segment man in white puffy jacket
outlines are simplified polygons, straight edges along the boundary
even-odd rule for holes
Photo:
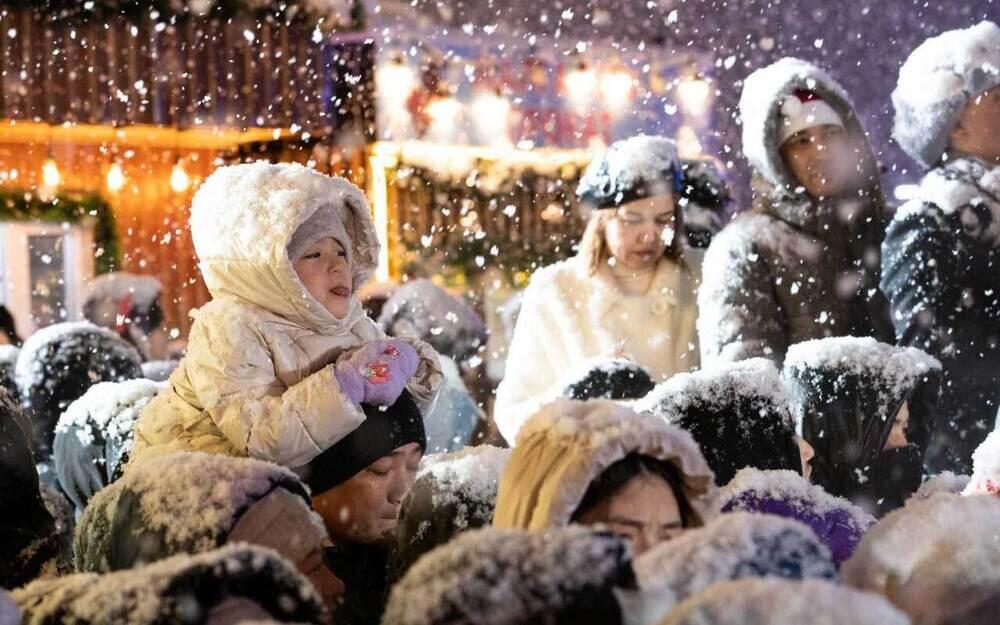
[[[195,313],[187,354],[163,391],[147,406],[136,425],[130,465],[173,451],[195,450],[262,459],[286,466],[302,466],[354,430],[366,419],[359,403],[393,403],[394,397],[375,399],[371,392],[388,375],[400,378],[386,385],[398,396],[404,385],[424,411],[433,404],[441,378],[437,354],[423,342],[407,339],[392,344],[364,313],[354,293],[374,273],[379,247],[363,192],[344,179],[326,176],[299,165],[256,163],[221,168],[210,176],[195,196],[189,223],[202,274],[213,300]],[[412,361],[411,367],[398,367],[396,361]],[[320,292],[317,285],[337,284]]]

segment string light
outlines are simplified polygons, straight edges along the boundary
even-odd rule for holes
[[[711,95],[711,90],[710,85],[707,81],[700,78],[695,75],[681,80],[677,86],[677,93],[678,101],[685,114],[695,118],[701,118],[707,113]]]
[[[106,178],[106,185],[109,191],[116,193],[120,191],[125,186],[126,180],[123,169],[118,162],[113,162],[109,168]]]
[[[602,74],[600,80],[601,94],[609,111],[615,114],[623,114],[631,102],[634,82],[633,76],[624,69],[615,69]]]
[[[476,96],[472,103],[472,117],[478,134],[483,143],[493,145],[507,145],[511,143],[508,134],[508,122],[511,110],[511,103],[498,92],[484,92]]]
[[[577,67],[566,74],[564,81],[568,97],[574,108],[578,110],[585,110],[592,105],[594,96],[598,86],[598,78],[595,72],[582,62]]]

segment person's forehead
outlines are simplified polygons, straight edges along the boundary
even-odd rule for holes
[[[665,194],[636,200],[619,206],[619,211],[629,213],[648,213],[667,212],[671,209],[668,203],[669,196]]]

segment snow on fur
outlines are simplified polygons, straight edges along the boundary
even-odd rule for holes
[[[594,357],[570,366],[561,377],[555,388],[561,391],[561,396],[579,400],[598,399],[625,400],[637,399],[647,394],[654,385],[652,377],[648,370],[628,358],[616,358]]]
[[[928,479],[927,479],[907,502],[907,506],[912,501],[925,500],[938,493],[948,493],[957,494],[962,492],[970,482],[971,476],[962,474],[956,474],[950,471],[945,471]]]
[[[989,434],[985,440],[976,450],[973,455],[973,463],[974,467],[971,479],[966,487],[962,492],[963,495],[987,495],[1000,496],[1000,430],[995,430]]]
[[[968,497],[947,493],[939,493],[925,500],[912,500],[904,507],[889,514],[867,533],[854,555],[842,569],[843,578],[851,586],[879,594],[891,594],[894,603],[910,615],[916,623],[952,623],[995,622],[995,611],[989,620],[980,621],[959,617],[979,603],[996,605],[997,591],[1000,586],[1000,541],[996,528],[1000,527],[1000,497]]]
[[[814,625],[910,625],[910,620],[884,598],[821,580],[792,581],[775,579],[744,579],[716,584],[677,606],[660,625],[785,625],[810,623]]]
[[[602,156],[593,160],[586,170],[577,187],[577,195],[595,201],[608,199],[618,203],[634,188],[644,185],[667,184],[666,191],[671,191],[673,173],[679,166],[676,142],[665,137],[640,135],[614,142]]]
[[[71,404],[62,415],[56,425],[56,432],[64,432],[74,428],[83,445],[93,444],[97,433],[106,438],[127,440],[125,450],[131,447],[133,425],[146,405],[166,385],[146,379],[135,379],[121,382],[102,382],[93,386],[82,396]]]
[[[673,540],[661,544],[639,557],[635,563],[635,571],[641,587],[645,590],[670,593],[676,601],[681,601],[719,582],[747,577],[781,577],[791,579],[837,579],[837,572],[828,549],[807,526],[796,521],[775,516],[735,512],[720,516],[704,527],[690,530]]]
[[[286,247],[296,230],[320,208],[330,206],[344,219],[349,215],[356,226],[347,228],[353,248],[354,289],[359,288],[373,273],[378,261],[379,244],[371,220],[368,204],[361,190],[343,178],[327,176],[299,164],[273,164],[257,162],[217,168],[206,180],[194,196],[190,218],[191,233],[199,261],[236,259],[267,266],[279,262],[288,262]]]
[[[846,499],[829,494],[821,487],[810,483],[800,475],[792,471],[763,471],[751,468],[747,468],[738,472],[733,480],[719,491],[715,500],[719,509],[724,508],[728,503],[736,501],[744,494],[751,493],[758,497],[765,497],[777,500],[794,500],[809,506],[812,511],[819,515],[836,510],[848,511],[854,529],[863,534],[875,523],[875,518]],[[737,503],[736,510],[741,509],[741,504]]]
[[[983,21],[971,27],[949,31],[928,39],[915,49],[901,66],[897,84],[892,96],[895,113],[893,137],[914,160],[929,168],[936,164],[947,146],[950,133],[960,114],[971,100],[983,92],[1000,84],[1000,29],[991,21]]]
[[[769,410],[777,410],[784,414],[789,425],[793,424],[790,408],[790,401],[777,369],[769,359],[754,358],[733,363],[719,363],[695,372],[678,374],[662,383],[636,404],[636,411],[651,413],[671,421],[678,415],[682,415],[693,406],[704,406],[709,408],[724,409],[735,404],[738,398],[747,398],[767,406]]]
[[[976,206],[986,206],[994,217],[991,227],[997,229],[996,222],[1000,220],[1000,173],[999,167],[986,167],[982,162],[965,157],[951,161],[944,166],[932,169],[922,179],[915,196],[897,211],[896,219],[904,219],[913,215],[937,209],[947,216],[969,207]],[[993,238],[997,239],[997,233],[993,232]]]
[[[840,114],[847,124],[853,116],[853,107],[846,92],[827,72],[808,62],[790,57],[785,57],[772,64],[754,71],[746,78],[739,103],[739,112],[742,119],[742,146],[744,154],[752,167],[773,185],[785,185],[791,181],[780,156],[776,133],[779,120],[778,113],[784,97],[799,89],[806,89],[817,93]]]
[[[628,563],[628,550],[622,539],[575,526],[542,532],[534,532],[485,528],[467,532],[422,557],[392,590],[382,623],[394,625],[432,625],[440,623],[476,623],[480,625],[511,625],[534,621],[567,607],[575,598],[598,591],[626,575]]]

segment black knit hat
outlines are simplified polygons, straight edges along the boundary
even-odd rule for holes
[[[365,422],[339,442],[324,451],[299,472],[314,495],[319,495],[345,482],[379,459],[392,453],[395,449],[410,443],[417,443],[422,450],[426,450],[426,436],[422,414],[410,394],[405,390],[394,405],[387,408],[365,404],[360,405],[366,416]]]

